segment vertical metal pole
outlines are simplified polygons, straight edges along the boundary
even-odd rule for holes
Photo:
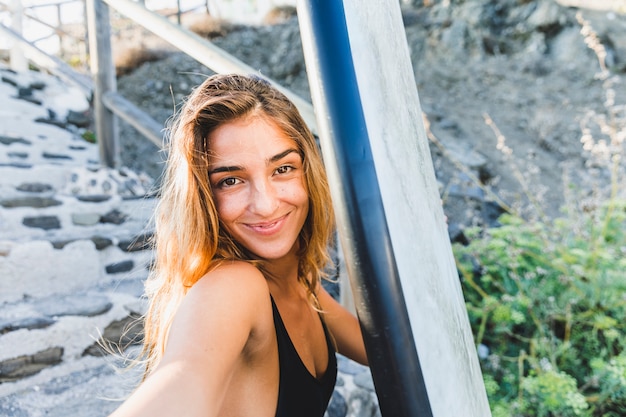
[[[110,31],[109,8],[102,0],[87,0],[87,14],[90,51],[90,63],[91,71],[94,81],[94,116],[96,128],[96,138],[99,144],[101,164],[111,168],[118,167],[120,158],[119,153],[117,120],[113,113],[105,107],[102,98],[107,92],[116,91],[116,85],[115,70],[112,57]]]
[[[178,25],[180,25],[182,24],[181,13],[181,4],[180,0],[177,0],[177,21]]]
[[[10,66],[12,70],[19,72],[23,72],[28,70],[28,63],[25,57],[25,55],[18,41],[14,41],[10,51]],[[11,27],[18,35],[22,36],[23,8],[21,0],[12,0],[10,4],[10,10],[12,14]]]
[[[367,129],[354,70],[342,2],[335,0],[319,1],[310,0],[298,2],[298,13],[308,74],[317,118],[321,144],[325,159],[338,218],[340,236],[350,278],[357,281],[353,286],[355,303],[361,325],[381,411],[384,416],[405,417],[421,416],[430,417],[432,413],[399,280],[370,146]]]
[[[300,0],[298,8],[303,45],[321,142],[338,217],[340,235],[382,414],[391,417],[453,416],[486,417],[491,415],[448,237],[424,128],[398,0]]]

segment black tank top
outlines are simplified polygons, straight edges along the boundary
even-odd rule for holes
[[[328,348],[328,365],[323,377],[319,380],[312,375],[305,366],[298,354],[287,332],[276,305],[272,298],[273,315],[277,338],[278,347],[280,376],[277,408],[275,417],[323,417],[333,392],[337,374],[337,364],[334,349],[330,341],[329,334],[322,319],[322,323]]]

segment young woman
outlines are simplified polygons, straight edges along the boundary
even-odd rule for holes
[[[368,364],[357,319],[338,304],[319,284],[329,260],[327,249],[335,226],[325,171],[313,137],[293,104],[264,80],[236,75],[218,75],[209,78],[190,95],[173,123],[166,176],[156,216],[156,265],[145,287],[150,302],[145,321],[144,351],[147,362],[145,381],[112,416],[292,417],[323,416],[333,391],[336,375],[335,350],[363,364]]]

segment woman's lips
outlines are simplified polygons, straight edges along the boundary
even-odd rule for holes
[[[271,235],[279,231],[284,223],[288,215],[285,215],[277,219],[269,222],[253,223],[245,223],[246,227],[258,234],[265,235]]]

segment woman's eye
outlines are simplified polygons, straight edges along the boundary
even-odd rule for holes
[[[277,168],[276,171],[277,174],[285,174],[293,170],[293,167],[286,165],[285,165]]]
[[[229,177],[222,180],[218,182],[218,187],[223,188],[227,188],[235,185],[239,183],[241,181],[238,179],[233,177]]]

